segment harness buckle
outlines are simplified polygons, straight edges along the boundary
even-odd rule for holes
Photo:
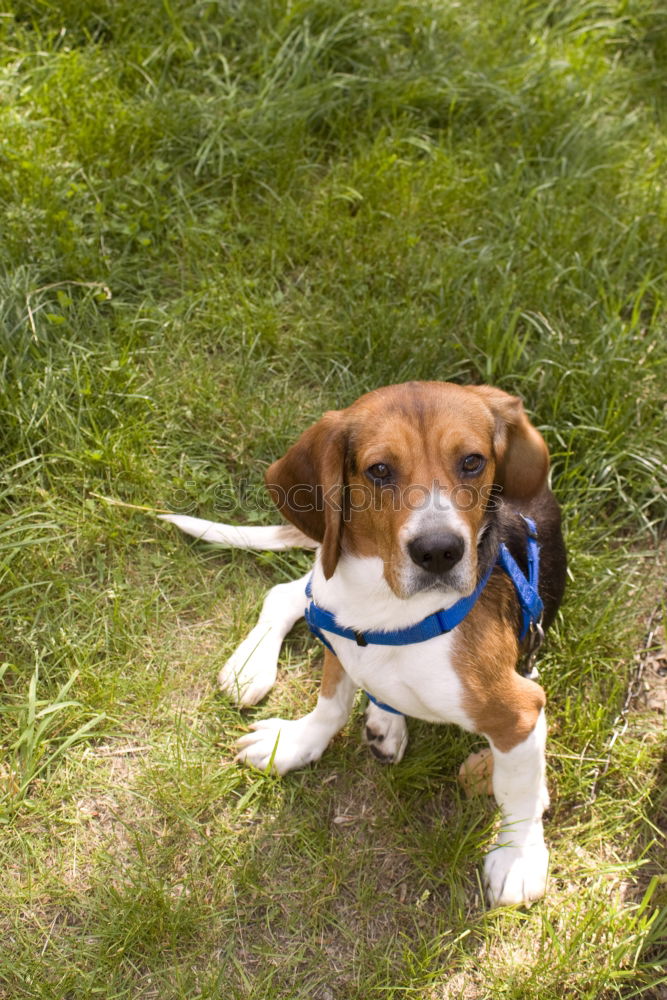
[[[529,679],[536,680],[539,674],[535,664],[540,648],[544,640],[544,630],[542,624],[542,617],[537,621],[531,621],[528,634],[526,638],[526,648],[521,658],[519,667],[521,674]]]
[[[367,647],[368,643],[364,636],[362,632],[354,630],[355,639],[358,646],[361,647]]]

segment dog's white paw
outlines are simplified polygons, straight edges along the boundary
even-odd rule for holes
[[[218,683],[221,690],[242,707],[254,705],[262,700],[275,683],[277,674],[277,666],[281,643],[280,639],[271,628],[265,624],[258,624],[238,647],[219,672]]]
[[[253,723],[251,732],[237,740],[238,753],[235,759],[263,770],[270,766],[280,775],[302,767],[319,759],[326,748],[331,734],[323,731],[309,716],[291,721],[275,718],[260,720]]]
[[[544,896],[547,882],[549,855],[545,845],[542,841],[521,847],[509,846],[494,846],[487,854],[484,865],[484,879],[490,906],[529,904]]]
[[[403,715],[387,712],[370,701],[364,714],[364,723],[363,738],[374,756],[383,763],[399,763],[403,757],[408,743],[408,734],[406,720]]]

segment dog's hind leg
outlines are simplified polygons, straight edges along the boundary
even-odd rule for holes
[[[273,587],[266,596],[258,622],[249,634],[223,666],[218,676],[220,689],[227,694],[240,706],[254,705],[264,697],[275,683],[280,649],[285,636],[304,613],[307,601],[305,589],[310,573],[296,580]]]

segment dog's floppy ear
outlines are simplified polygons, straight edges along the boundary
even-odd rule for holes
[[[321,557],[324,574],[327,579],[333,575],[339,557],[343,524],[344,468],[346,441],[345,422],[342,411],[329,411],[315,424],[306,430],[286,454],[271,465],[265,475],[265,482],[272,499],[283,515],[306,535],[322,544]]]
[[[521,399],[489,386],[473,387],[488,406],[495,418],[495,425],[493,443],[496,461],[496,481],[508,499],[525,500],[537,495],[546,484],[549,466],[549,456],[547,447],[542,436],[527,418]]]

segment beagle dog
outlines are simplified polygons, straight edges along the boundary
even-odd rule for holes
[[[544,895],[549,864],[541,820],[549,800],[545,777],[545,697],[543,688],[519,669],[536,636],[553,621],[564,590],[566,563],[559,508],[547,484],[549,458],[544,439],[528,420],[520,400],[488,385],[467,387],[442,382],[411,382],[370,391],[344,410],[326,412],[265,474],[269,493],[289,524],[279,527],[237,528],[177,515],[164,517],[195,537],[221,544],[263,549],[303,546],[317,548],[312,575],[272,588],[265,600],[259,621],[222,670],[219,683],[241,706],[258,702],[274,683],[281,642],[303,612],[325,645],[321,686],[315,709],[297,720],[262,719],[238,741],[238,761],[283,774],[318,760],[350,715],[357,688],[369,693],[365,720],[365,737],[374,755],[385,761],[400,761],[407,746],[406,715],[436,723],[454,723],[489,740],[493,762],[493,790],[502,813],[500,834],[485,858],[484,878],[490,905],[527,904]],[[539,555],[539,584],[532,576],[530,545]],[[531,585],[538,612],[527,617]],[[509,570],[500,553],[507,554],[517,573]]]

